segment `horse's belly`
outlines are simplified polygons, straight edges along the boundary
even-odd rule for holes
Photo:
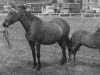
[[[41,34],[37,36],[39,37],[37,37],[41,44],[52,44],[56,42],[61,39],[62,36],[63,38],[63,32],[61,31],[57,28],[53,29],[55,28],[49,29],[51,28],[48,28],[44,30],[45,31],[40,33],[42,34],[38,33]]]
[[[59,35],[55,34],[54,35],[50,34],[52,35],[45,35],[42,39],[41,38],[39,42],[42,44],[46,44],[44,45],[48,44],[47,45],[56,43],[59,39],[60,41],[61,36],[58,34]]]
[[[54,44],[58,41],[40,41],[38,42],[44,45],[49,45]]]

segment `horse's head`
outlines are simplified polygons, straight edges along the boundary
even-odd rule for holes
[[[18,16],[16,12],[14,12],[10,11],[4,21],[3,24],[4,27],[9,27],[9,25],[10,25],[17,21],[18,20]]]
[[[10,10],[10,11],[4,20],[3,24],[1,24],[5,27],[9,27],[9,25],[10,25],[16,22],[16,21],[20,21],[19,20],[22,15],[21,14],[24,9],[26,9],[24,5],[18,6],[16,6],[12,3],[10,4],[13,9],[14,10]]]
[[[97,24],[97,28],[96,32],[100,31],[100,28]]]

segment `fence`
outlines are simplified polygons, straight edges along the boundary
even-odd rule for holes
[[[32,13],[36,16],[41,17],[47,17],[45,16],[50,17],[55,17],[64,18],[62,17],[71,18],[77,18],[75,17],[80,18],[91,18],[95,19],[96,18],[100,18],[100,13],[52,13],[48,14],[38,13]],[[7,13],[2,13],[4,14],[0,14],[0,16],[7,16]]]
[[[47,14],[39,13],[35,13],[33,14],[39,17],[45,17],[43,16],[53,17],[57,17],[62,18],[63,17],[72,18],[76,17],[85,18],[99,18],[100,16],[100,14],[98,13],[53,13]]]

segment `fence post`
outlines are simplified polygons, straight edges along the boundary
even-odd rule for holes
[[[81,17],[82,19],[84,14],[82,13],[81,13]]]
[[[39,14],[38,12],[38,16],[39,18]]]
[[[94,14],[94,20],[96,18],[96,14]]]
[[[51,13],[49,13],[49,17],[51,17]]]
[[[71,17],[71,12],[70,14],[70,19]]]
[[[59,12],[59,18],[61,18],[61,14]]]

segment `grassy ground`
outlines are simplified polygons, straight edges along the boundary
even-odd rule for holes
[[[0,47],[0,75],[100,75],[100,58],[99,51],[95,49],[85,48],[87,47],[81,47],[79,52],[77,54],[76,66],[69,64],[71,65],[69,68],[67,62],[65,65],[61,66],[60,63],[61,57],[62,55],[60,47],[56,44],[48,46],[41,45],[41,59],[42,67],[41,71],[37,71],[31,67],[33,67],[33,62],[31,50],[24,35],[25,32],[23,28],[20,23],[21,22],[18,22],[13,25],[9,27],[10,39],[12,46],[13,46],[12,49],[7,49],[4,45]],[[78,18],[70,19],[64,18],[70,25],[71,29],[69,37],[74,31],[74,30],[78,29],[82,29],[93,32],[94,31],[97,29],[96,26],[97,24],[98,26],[98,20],[94,19],[82,19]],[[41,19],[45,20],[43,21],[48,21],[52,19],[52,18],[45,17]],[[2,17],[0,18],[1,22],[3,21],[4,17]],[[66,49],[66,54],[67,52],[68,53],[67,50]],[[1,35],[0,35],[1,37],[3,36]],[[3,42],[2,39],[1,42]],[[67,55],[68,58],[68,54]]]

